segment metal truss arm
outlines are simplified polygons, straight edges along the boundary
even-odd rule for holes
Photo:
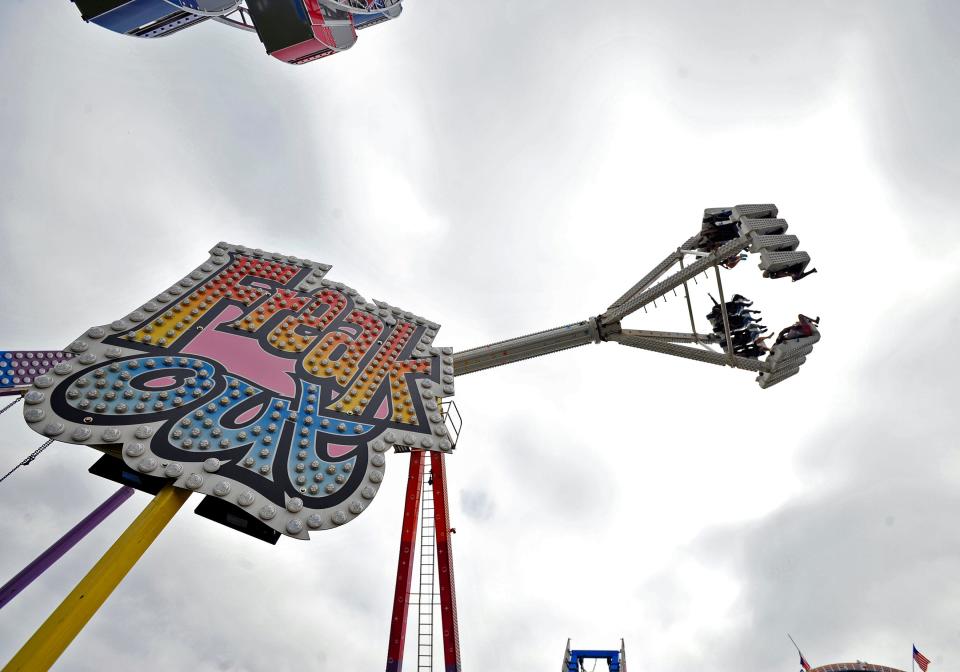
[[[608,311],[618,307],[632,298],[637,294],[641,292],[675,264],[681,261],[684,256],[682,250],[690,248],[696,245],[699,235],[692,237],[682,244],[678,250],[670,254],[651,271],[642,278],[613,303],[608,307]]]
[[[747,248],[750,244],[750,239],[746,236],[742,236],[725,244],[713,252],[703,257],[652,287],[634,296],[617,307],[609,309],[601,317],[602,324],[607,325],[618,322],[624,317],[634,312],[667,292],[680,286],[685,282],[695,277],[700,273]]]
[[[593,319],[580,322],[467,350],[454,354],[454,367],[455,375],[463,375],[584,345],[601,340],[598,328]]]
[[[256,28],[251,17],[245,1],[237,6],[234,10],[223,15],[212,17],[213,20],[228,26],[250,32],[256,32]]]
[[[710,350],[680,345],[661,339],[637,335],[626,329],[624,332],[610,335],[609,339],[628,346],[713,364],[723,366],[727,365],[737,368],[759,372],[767,372],[771,371],[771,366],[765,362],[754,359],[735,356],[731,357],[725,353],[718,353]]]
[[[620,333],[631,336],[649,338],[669,342],[720,343],[721,337],[715,334],[707,334],[642,330],[622,329]],[[618,340],[614,334],[610,334],[609,340]]]
[[[454,355],[454,375],[463,375],[595,342],[610,340],[629,346],[717,365],[758,372],[757,381],[763,389],[797,374],[820,335],[801,337],[815,328],[806,323],[783,331],[764,362],[758,358],[766,348],[754,333],[750,346],[737,355],[734,338],[741,340],[749,334],[742,329],[734,331],[728,311],[721,310],[723,332],[703,335],[698,334],[687,282],[711,268],[715,269],[721,305],[727,305],[720,276],[720,266],[732,258],[740,258],[743,251],[761,254],[760,268],[768,278],[790,277],[795,281],[815,271],[804,271],[810,260],[808,253],[797,251],[798,238],[786,235],[787,221],[777,218],[777,207],[771,204],[749,204],[705,210],[702,233],[689,238],[621,296],[600,316],[576,323],[464,351]],[[645,331],[622,329],[621,320],[679,287],[683,288],[690,325],[690,332]],[[728,217],[721,234],[712,238],[710,226],[714,216]],[[725,354],[706,346],[725,342]],[[781,342],[787,333],[793,333],[789,343]],[[663,278],[677,263],[680,269]],[[685,266],[686,256],[695,257],[691,264]],[[702,347],[687,347],[681,343],[692,343]],[[707,252],[716,243],[719,247]]]
[[[249,32],[256,32],[256,28],[252,23],[248,23],[243,20],[244,16],[241,12],[241,20],[234,19],[228,16],[222,16],[212,17],[214,21],[221,23],[228,26]]]

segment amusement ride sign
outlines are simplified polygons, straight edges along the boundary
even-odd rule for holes
[[[453,351],[431,346],[440,325],[380,301],[367,302],[353,289],[325,279],[328,265],[222,243],[211,249],[209,260],[152,300],[112,324],[92,327],[67,348],[75,356],[35,379],[25,398],[24,417],[36,431],[61,441],[87,445],[121,457],[133,469],[144,474],[172,479],[176,486],[228,501],[287,536],[308,539],[308,532],[344,525],[366,509],[384,477],[385,451],[396,445],[422,450],[450,451],[454,447],[439,404],[454,393]]]

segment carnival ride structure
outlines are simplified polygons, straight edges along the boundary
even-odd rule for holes
[[[72,0],[84,20],[121,34],[148,39],[167,37],[209,21],[256,33],[268,54],[286,63],[301,64],[312,62],[350,48],[357,42],[357,31],[397,18],[403,9],[399,0]]]
[[[311,534],[344,526],[366,510],[384,479],[387,453],[410,453],[386,670],[402,669],[410,607],[417,604],[417,670],[433,669],[435,596],[439,595],[443,657],[446,671],[461,670],[445,456],[455,450],[462,425],[453,398],[455,377],[593,343],[605,341],[754,373],[762,389],[796,375],[819,339],[818,321],[804,320],[782,331],[768,353],[743,310],[743,296],[727,302],[719,272],[749,253],[757,255],[765,277],[803,277],[810,260],[773,205],[742,205],[705,211],[700,232],[686,240],[599,315],[555,328],[459,352],[435,346],[438,323],[380,300],[367,301],[356,290],[326,277],[330,265],[220,242],[211,250],[209,259],[133,311],[111,322],[92,326],[61,352],[0,352],[0,391],[23,398],[25,420],[46,441],[20,464],[30,464],[53,440],[89,446],[105,454],[90,471],[125,484],[117,493],[0,589],[1,607],[129,496],[127,485],[156,495],[149,505],[10,662],[9,670],[42,669],[52,664],[192,493],[205,495],[196,513],[275,544],[281,536],[307,540]],[[685,298],[691,330],[659,331],[623,328],[622,320],[678,288]],[[720,299],[710,334],[697,329],[688,283],[713,270]],[[412,585],[419,545],[419,586]]]
[[[595,661],[594,668],[597,661],[605,661],[609,672],[627,672],[625,646],[623,639],[621,639],[619,650],[579,649],[571,649],[571,642],[568,638],[561,668],[561,672],[581,672],[585,669],[584,661],[591,660]]]

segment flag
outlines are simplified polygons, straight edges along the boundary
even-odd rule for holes
[[[917,664],[923,672],[927,672],[927,670],[930,660],[918,651],[915,645],[913,647],[913,659]]]
[[[804,670],[808,672],[811,670],[811,666],[801,653],[800,654],[800,663],[803,669]]]

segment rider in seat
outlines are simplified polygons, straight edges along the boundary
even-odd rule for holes
[[[797,322],[792,325],[781,330],[775,342],[775,346],[788,340],[803,338],[812,336],[817,330],[820,318],[811,318],[799,313]]]
[[[738,238],[740,234],[737,222],[732,220],[732,210],[723,208],[711,208],[704,210],[701,233],[697,243],[697,249],[704,252],[712,252],[727,242]]]

